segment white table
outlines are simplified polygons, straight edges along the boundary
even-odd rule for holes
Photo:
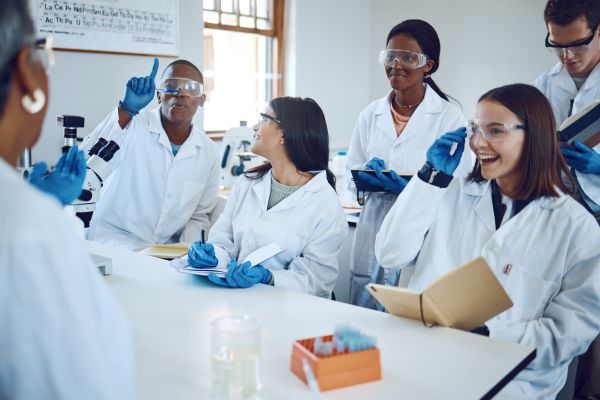
[[[143,399],[209,399],[210,388],[209,321],[220,316],[246,314],[262,319],[261,351],[262,399],[311,399],[311,394],[307,386],[289,371],[291,349],[293,340],[332,333],[336,324],[351,323],[366,333],[377,337],[381,355],[383,380],[375,382],[324,392],[324,399],[433,399],[448,398],[477,399],[495,392],[534,358],[535,349],[447,328],[425,328],[420,323],[383,313],[259,284],[249,289],[227,289],[214,286],[204,278],[178,273],[164,261],[87,241],[87,250],[113,259],[113,274],[105,278],[131,319],[135,343],[138,398]]]

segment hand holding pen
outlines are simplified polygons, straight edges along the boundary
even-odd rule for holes
[[[212,268],[218,266],[218,259],[216,258],[214,248],[212,244],[205,242],[205,232],[203,229],[201,232],[201,240],[193,243],[190,247],[188,251],[188,263],[191,267],[198,268]]]

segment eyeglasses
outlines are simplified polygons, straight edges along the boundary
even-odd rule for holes
[[[506,140],[511,130],[526,129],[526,126],[521,124],[508,124],[499,122],[471,119],[466,122],[466,127],[467,135],[470,141],[474,141],[478,133],[481,132],[485,141],[489,143],[497,143]]]
[[[37,50],[38,56],[44,67],[47,73],[55,63],[55,59],[53,49],[53,36],[48,36],[48,37],[36,40],[33,44],[33,47]]]
[[[180,94],[191,97],[199,97],[203,95],[203,84],[193,80],[185,78],[174,77],[162,79],[157,89],[160,93],[173,95]]]
[[[261,113],[260,112],[260,117],[258,121],[257,126],[261,126],[268,124],[269,121],[272,121],[280,125],[281,123],[278,119],[267,114]]]
[[[428,62],[429,58],[427,55],[407,50],[393,49],[387,49],[381,51],[379,55],[379,62],[386,67],[394,67],[397,62],[401,68],[410,69],[416,69],[422,67]]]
[[[548,32],[545,41],[545,47],[559,57],[564,59],[575,56],[583,54],[589,50],[589,45],[593,40],[596,34],[597,26],[593,31],[593,32],[588,38],[577,41],[572,43],[568,45],[561,45],[550,42]]]

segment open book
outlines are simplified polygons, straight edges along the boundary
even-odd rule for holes
[[[386,286],[377,284],[368,284],[367,289],[391,314],[421,321],[425,324],[435,324],[469,331],[484,324],[488,320],[512,306],[512,302],[485,260],[480,257],[440,277],[420,293],[410,289]]]
[[[559,129],[559,135],[560,141],[570,144],[573,140],[578,140],[592,148],[600,142],[600,100],[594,100],[591,104],[567,119],[562,123]]]

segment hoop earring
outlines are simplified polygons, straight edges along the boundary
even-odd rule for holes
[[[31,114],[35,114],[42,110],[46,103],[46,97],[44,93],[40,88],[36,88],[33,93],[33,99],[27,94],[22,97],[22,105],[25,110],[26,111]]]

